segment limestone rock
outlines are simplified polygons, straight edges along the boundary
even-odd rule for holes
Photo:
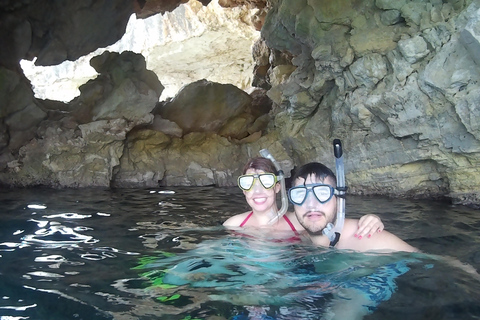
[[[20,157],[18,162],[10,162],[7,170],[0,173],[0,178],[15,186],[44,185],[54,187],[85,187],[90,186],[109,187],[112,177],[113,168],[118,165],[120,157],[123,151],[123,141],[125,137],[125,133],[131,130],[131,125],[124,120],[106,121],[95,122],[81,127],[82,132],[62,126],[61,122],[44,123],[43,139],[34,139],[20,149]]]
[[[227,121],[243,113],[252,101],[252,98],[245,92],[231,85],[226,85],[210,82],[206,80],[200,80],[186,86],[179,92],[177,96],[157,110],[158,114],[163,118],[173,121],[178,124],[185,134],[192,132],[218,132]]]
[[[137,120],[153,110],[161,94],[163,87],[155,74],[151,71],[146,69],[145,59],[142,55],[127,51],[120,54],[106,51],[102,55],[92,58],[91,64],[100,75],[95,79],[91,80],[84,85],[80,87],[81,95],[72,101],[71,106],[73,112],[80,121],[84,123],[105,119],[112,119],[123,118],[133,121]]]
[[[247,157],[257,156],[260,149],[268,148],[288,174],[294,167],[310,161],[320,161],[334,168],[331,144],[333,137],[343,141],[347,184],[351,193],[417,197],[448,197],[455,203],[478,205],[480,185],[479,95],[480,73],[478,61],[480,8],[478,1],[417,1],[395,0],[358,1],[297,1],[273,0],[262,29],[263,43],[259,42],[255,52],[257,81],[271,99],[260,103],[264,91],[251,96],[241,90],[210,82],[198,83],[150,112],[156,103],[148,104],[161,90],[154,78],[142,77],[143,64],[118,61],[111,64],[101,56],[95,64],[102,73],[97,83],[85,87],[80,99],[69,108],[33,99],[28,83],[20,77],[0,78],[2,101],[0,135],[0,181],[5,185],[96,186],[114,186],[203,185],[232,186]],[[69,56],[71,42],[58,40],[56,31],[46,45],[41,62],[61,60]],[[29,26],[10,16],[0,22],[28,39]],[[13,52],[34,56],[40,47],[16,44],[11,41]],[[14,66],[10,65],[2,75],[16,74]],[[33,114],[24,127],[24,109]],[[224,5],[233,5],[239,1],[223,1]],[[156,110],[168,110],[168,117]],[[140,110],[130,110],[138,102]],[[113,91],[124,98],[116,100]],[[121,105],[122,101],[130,101],[128,107]]]
[[[171,11],[178,7],[179,4],[186,0],[149,0],[147,1],[135,1],[135,11],[137,16],[142,19],[147,18],[158,13],[163,13]],[[203,0],[201,1],[205,6],[212,0]]]
[[[398,46],[400,51],[406,60],[411,64],[415,63],[430,53],[427,47],[427,44],[424,39],[420,36],[415,36],[415,37],[408,39],[398,41]]]
[[[425,83],[446,95],[452,96],[462,91],[468,87],[470,88],[475,87],[475,83],[480,80],[480,71],[476,68],[472,68],[472,57],[461,43],[457,39],[453,39],[444,45],[434,58],[429,61],[422,74],[422,78]]]
[[[392,50],[397,46],[398,36],[396,28],[380,27],[382,28],[372,28],[359,30],[353,34],[350,40],[350,43],[355,52],[362,55],[373,53],[386,53]]]
[[[5,125],[4,129],[5,133],[3,136],[4,144],[8,145],[9,149],[15,152],[23,145],[27,143],[35,135],[36,127],[41,121],[47,117],[47,113],[42,107],[40,103],[35,99],[29,85],[24,79],[14,72],[5,68],[0,67],[0,118],[2,118]]]
[[[1,4],[2,13],[0,38],[3,48],[10,48],[14,50],[2,50],[0,57],[0,65],[16,65],[20,59],[37,57],[36,65],[52,65],[60,63],[66,60],[75,60],[81,56],[93,51],[99,47],[104,47],[117,41],[125,31],[129,16],[134,12],[133,2],[121,0],[107,1],[102,0],[93,2],[64,1],[60,2],[42,1],[30,1],[18,3],[16,8],[6,8],[10,0]]]
[[[156,73],[165,88],[160,99],[164,100],[175,96],[181,87],[188,83],[204,78],[220,83],[230,83],[244,90],[250,90],[253,65],[251,46],[252,41],[258,38],[259,32],[255,30],[249,19],[257,10],[249,6],[228,8],[223,8],[214,0],[207,7],[195,0],[191,0],[172,11],[140,19],[134,15],[130,17],[125,33],[119,41],[107,47],[100,48],[80,58],[74,62],[66,61],[59,65],[48,67],[37,67],[26,59],[20,62],[23,71],[34,87],[36,98],[70,101],[80,94],[78,87],[97,75],[89,63],[91,57],[100,55],[103,51],[118,52],[130,51],[140,53],[146,57],[147,68]],[[143,7],[149,7],[150,1]],[[154,1],[160,6],[160,1]]]
[[[353,63],[350,67],[350,71],[356,81],[357,85],[372,88],[387,75],[387,65],[385,60],[383,56],[379,54],[370,54],[359,59]]]
[[[181,137],[183,136],[183,131],[175,122],[165,119],[158,115],[155,115],[154,118],[153,123],[147,126],[146,128],[152,130],[158,131],[172,136]]]
[[[230,143],[227,139],[211,133],[190,133],[181,139],[176,137],[169,137],[162,133],[149,130],[139,130],[131,133],[128,138],[127,143],[128,148],[121,160],[121,164],[116,173],[113,183],[116,186],[128,187],[141,185],[146,186],[165,186],[178,185],[187,186],[210,185],[224,186],[233,185],[232,181],[238,174],[246,158],[242,153],[240,146]]]
[[[309,8],[311,13],[306,12],[310,4],[299,2],[292,5],[287,1],[277,1],[267,16],[262,34],[269,48],[291,52],[294,56],[293,63],[297,68],[288,78],[279,83],[274,82],[268,94],[280,108],[273,120],[275,126],[282,128],[281,140],[300,163],[316,159],[330,164],[328,146],[334,137],[342,139],[344,144],[347,179],[352,192],[426,197],[433,196],[447,196],[463,204],[478,198],[479,176],[472,173],[480,168],[478,130],[476,124],[479,84],[476,48],[478,40],[472,36],[479,17],[478,3],[452,5],[435,1],[417,2],[377,0],[374,7],[367,1],[359,2],[354,13],[348,5],[343,6],[318,2]],[[338,52],[349,52],[345,47],[353,50],[353,59],[339,62]],[[350,27],[352,37],[346,37],[336,23]],[[469,176],[468,182],[461,178],[464,174]],[[374,34],[390,36],[369,37]],[[457,14],[457,21],[451,20]]]

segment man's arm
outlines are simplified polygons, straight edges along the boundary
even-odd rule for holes
[[[346,219],[343,231],[339,242],[336,248],[343,249],[347,249],[364,252],[369,251],[392,252],[396,251],[415,252],[420,251],[391,233],[385,230],[379,233],[374,234],[369,238],[364,238],[360,241],[354,237],[355,231],[357,230],[358,220],[352,219]]]
[[[418,249],[410,245],[404,241],[393,234],[387,231],[383,231],[383,232],[375,235],[370,238],[368,238],[364,246],[362,251],[380,251],[391,252],[395,251],[414,252],[419,252]]]

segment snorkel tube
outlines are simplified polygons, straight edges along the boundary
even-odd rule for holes
[[[277,171],[276,175],[281,185],[281,204],[282,202],[281,209],[278,211],[276,208],[276,204],[274,207],[276,212],[276,216],[269,221],[268,224],[272,224],[283,216],[286,212],[288,208],[288,200],[286,190],[285,180],[285,176],[283,171],[278,163],[270,153],[267,149],[260,150],[260,155],[265,158],[271,160],[275,167]]]
[[[335,233],[341,233],[343,228],[345,216],[345,195],[347,188],[345,185],[345,177],[343,159],[343,152],[341,142],[339,139],[334,139],[333,144],[334,153],[335,157],[336,175],[336,183],[337,185],[335,194],[337,199],[337,216],[335,224],[329,223],[323,231],[323,234],[328,237],[330,241],[334,241],[336,237]]]

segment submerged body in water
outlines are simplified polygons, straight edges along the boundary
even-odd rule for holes
[[[418,253],[366,254],[328,248],[320,248],[310,245],[281,243],[251,237],[245,238],[237,235],[202,242],[196,248],[178,255],[146,258],[136,269],[144,271],[143,276],[151,281],[152,288],[167,288],[163,293],[169,296],[161,298],[171,304],[175,304],[170,297],[180,298],[186,287],[196,290],[203,288],[210,301],[223,301],[242,307],[238,313],[225,314],[224,317],[251,318],[255,314],[259,317],[259,310],[264,310],[263,315],[275,319],[298,319],[313,318],[360,319],[365,315],[374,311],[378,304],[389,299],[396,290],[396,278],[408,272],[412,264],[426,268],[431,268],[431,259],[425,263],[426,256]]]
[[[5,318],[49,320],[64,319],[206,319],[217,316],[228,319],[235,317],[292,319],[340,316],[346,299],[357,299],[360,312],[368,312],[364,319],[480,319],[480,308],[477,301],[480,294],[480,282],[470,274],[437,257],[398,253],[387,255],[352,253],[338,250],[322,249],[300,243],[269,242],[233,235],[220,225],[232,214],[246,210],[243,195],[237,188],[179,188],[155,190],[55,190],[41,189],[1,190],[0,195],[0,283],[2,290],[0,316]],[[424,252],[454,257],[479,269],[480,218],[477,211],[435,202],[349,197],[346,210],[353,219],[370,212],[379,215],[389,231],[398,235]]]

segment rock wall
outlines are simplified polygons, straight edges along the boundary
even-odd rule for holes
[[[245,161],[265,147],[279,160],[287,173],[296,166],[315,160],[334,166],[331,143],[334,138],[341,138],[345,150],[346,180],[352,193],[420,197],[449,197],[456,203],[480,205],[479,80],[480,76],[479,57],[480,1],[409,1],[405,0],[319,1],[273,1],[262,29],[263,41],[255,44],[253,54],[256,61],[254,84],[262,89],[248,96],[229,86],[199,82],[190,89],[198,94],[187,94],[175,105],[176,98],[157,105],[163,86],[145,67],[144,59],[135,54],[115,55],[107,54],[90,62],[100,71],[100,76],[85,85],[80,96],[69,104],[35,99],[23,78],[8,68],[0,68],[0,93],[7,108],[2,108],[0,131],[0,182],[12,186],[48,185],[57,187],[112,186],[208,185],[233,186]],[[243,97],[234,110],[214,99],[209,91],[220,97]],[[193,112],[207,115],[204,125],[196,123],[194,131],[187,120]],[[211,118],[216,112],[223,117]],[[160,111],[164,106],[170,115]]]
[[[362,1],[294,1],[278,1],[268,15],[261,33],[268,47],[292,53],[295,57],[292,61],[296,69],[283,81],[269,90],[268,94],[283,110],[274,118],[274,126],[280,129],[280,139],[297,164],[311,159],[326,161],[330,156],[329,142],[334,138],[342,138],[346,152],[346,176],[351,192],[362,194],[381,194],[413,196],[434,196],[445,195],[461,203],[478,203],[480,186],[480,143],[479,139],[480,65],[478,60],[480,16],[480,1],[414,1],[366,0]],[[270,66],[269,74],[278,77],[275,72],[280,66]]]

